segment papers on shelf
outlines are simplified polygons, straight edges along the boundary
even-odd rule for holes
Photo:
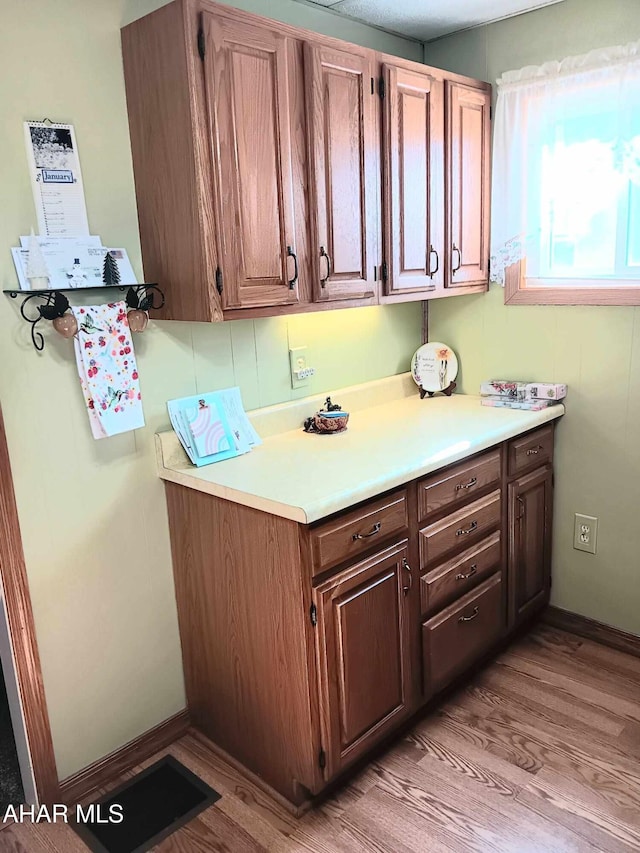
[[[167,405],[172,426],[192,463],[199,467],[243,454],[262,442],[248,418],[243,406],[239,387],[222,390],[169,401]]]
[[[47,236],[88,235],[89,230],[82,178],[74,129],[73,125],[47,122],[27,121],[24,125],[25,138],[29,168],[40,233]]]
[[[20,247],[12,247],[12,254],[21,290],[32,290],[29,276],[29,255],[33,240],[37,241],[43,265],[42,275],[48,277],[48,283],[44,286],[50,289],[96,287],[103,286],[102,274],[105,254],[108,250],[114,257],[120,273],[120,281],[123,286],[138,283],[125,248],[111,249],[103,246],[99,236],[53,237],[32,236],[20,236]]]

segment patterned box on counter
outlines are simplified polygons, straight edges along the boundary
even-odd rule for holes
[[[492,380],[481,383],[480,395],[521,401],[532,400],[548,400],[559,401],[567,395],[567,385],[555,383],[530,383],[519,381]]]
[[[538,411],[551,406],[559,404],[560,400],[541,400],[537,399],[521,400],[499,396],[483,396],[480,403],[484,406],[497,407],[526,410],[531,411]]]

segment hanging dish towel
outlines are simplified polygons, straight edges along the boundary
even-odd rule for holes
[[[144,420],[137,367],[127,317],[127,308],[123,301],[98,306],[76,307],[71,308],[78,324],[78,332],[74,339],[76,358],[79,376],[88,411],[93,437],[99,439],[143,427]]]

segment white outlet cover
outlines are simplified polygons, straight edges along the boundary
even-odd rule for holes
[[[576,513],[574,521],[574,541],[573,545],[574,549],[583,551],[588,553],[595,554],[597,546],[598,518]]]

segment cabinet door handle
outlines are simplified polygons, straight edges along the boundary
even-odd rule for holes
[[[452,265],[452,276],[460,269],[461,265],[461,253],[459,248],[453,243],[452,252],[457,252],[458,257],[458,261],[457,265]]]
[[[544,449],[542,445],[537,445],[536,447],[528,449],[526,452],[527,457],[528,456],[533,455],[537,455],[540,451]]]
[[[458,620],[459,623],[464,623],[469,622],[476,618],[479,613],[479,607],[475,605],[473,613],[469,616],[460,616]]]
[[[322,288],[324,288],[328,279],[331,277],[332,271],[332,266],[330,256],[322,245],[320,248],[320,257],[326,259],[327,272],[325,277],[320,279],[320,283]]]
[[[410,566],[406,558],[403,558],[402,562],[402,566],[408,573],[408,585],[403,585],[403,592],[407,596],[412,587],[413,581],[412,571]]]
[[[439,258],[437,250],[434,249],[432,245],[429,248],[429,253],[428,264],[429,270],[428,274],[431,279],[438,272],[439,268]],[[436,264],[435,269],[431,268],[431,255],[435,255]]]
[[[299,273],[297,256],[293,250],[291,246],[287,246],[287,256],[293,258],[294,262],[294,274],[292,279],[288,281],[289,288],[292,289],[294,288],[297,282]]]
[[[517,494],[516,499],[520,507],[517,519],[519,522],[525,515],[525,503],[523,498]]]
[[[356,541],[374,536],[381,530],[381,523],[377,522],[373,526],[372,530],[370,532],[363,534],[359,533],[353,534],[352,539],[354,541]]]
[[[456,531],[456,536],[466,535],[472,532],[477,529],[478,525],[477,521],[473,521],[470,526],[466,529],[461,528]]]
[[[477,572],[477,564],[473,564],[470,568],[469,572],[465,574],[464,573],[460,573],[455,576],[456,581],[466,580],[474,576]]]
[[[457,484],[455,488],[456,491],[465,490],[471,488],[477,484],[477,477],[472,477],[467,483],[463,484]]]

